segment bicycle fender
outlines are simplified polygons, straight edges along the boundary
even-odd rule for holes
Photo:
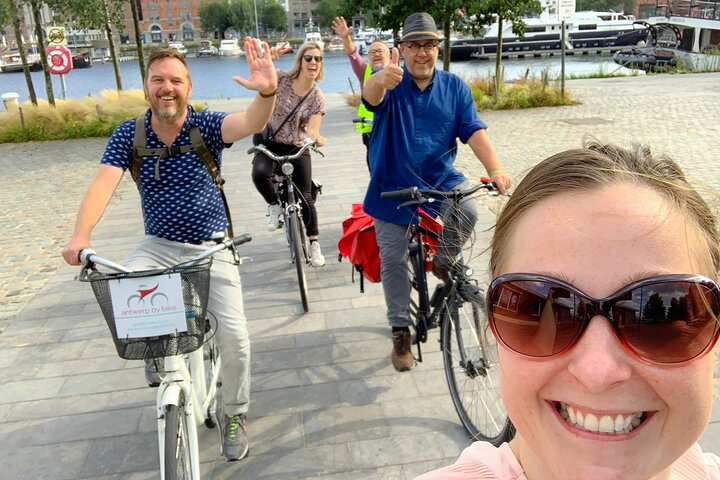
[[[182,389],[181,385],[178,383],[171,383],[166,387],[161,396],[159,405],[179,405],[179,396]]]

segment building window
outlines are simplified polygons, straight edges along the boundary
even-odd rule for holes
[[[183,41],[190,41],[194,40],[194,34],[192,25],[187,23],[182,25],[182,35]]]
[[[150,30],[151,36],[151,42],[154,43],[161,43],[162,41],[162,29],[157,25],[153,25]]]

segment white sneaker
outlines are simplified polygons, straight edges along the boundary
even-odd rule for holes
[[[325,265],[325,258],[321,252],[320,245],[318,241],[312,241],[310,244],[310,262],[313,267],[321,267]]]
[[[267,226],[268,231],[273,231],[277,230],[280,226],[280,221],[282,214],[282,206],[279,204],[273,204],[269,206],[269,216]]]

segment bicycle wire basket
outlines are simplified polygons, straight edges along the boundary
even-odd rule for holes
[[[90,282],[95,296],[111,333],[118,355],[123,359],[134,360],[164,357],[189,353],[201,347],[206,331],[207,303],[209,292],[210,269],[213,259],[209,259],[199,264],[178,266],[169,268],[127,273],[107,273],[94,270],[83,270],[79,281]],[[147,278],[166,275],[174,273],[180,273],[182,293],[187,325],[187,331],[148,337],[119,338],[109,285],[111,281],[124,278]]]

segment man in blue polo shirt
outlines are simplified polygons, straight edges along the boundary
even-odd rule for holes
[[[245,112],[229,114],[209,111],[197,112],[188,104],[192,83],[185,59],[172,49],[155,50],[148,59],[144,88],[150,108],[143,118],[147,147],[163,153],[144,157],[140,167],[138,184],[145,223],[146,236],[124,262],[133,271],[171,266],[193,258],[224,236],[229,224],[221,194],[201,156],[195,151],[180,148],[192,145],[190,129],[196,126],[220,170],[222,150],[237,140],[263,130],[273,111],[277,89],[277,75],[266,43],[261,51],[254,38],[246,37],[245,50],[250,73],[248,78],[233,77],[234,82],[259,93]],[[226,250],[216,255],[212,266],[208,308],[218,321],[217,341],[222,360],[223,410],[225,417],[221,423],[224,455],[228,461],[240,459],[247,455],[249,447],[246,423],[250,386],[250,344],[243,307],[240,277],[233,253]],[[134,145],[135,119],[120,125],[113,133],[108,143],[97,174],[80,206],[73,235],[61,253],[68,264],[79,265],[79,251],[91,247],[90,236],[106,208],[125,171],[130,168]],[[146,379],[152,387],[160,383],[159,372],[151,360],[146,367]]]
[[[478,116],[469,87],[458,76],[435,68],[440,39],[434,19],[427,13],[414,13],[407,17],[404,24],[400,47],[405,65],[400,67],[398,48],[393,49],[390,64],[369,78],[363,91],[363,102],[374,114],[373,138],[370,144],[370,161],[371,177],[364,203],[364,210],[374,218],[381,259],[381,275],[389,322],[392,329],[393,350],[390,360],[397,371],[406,371],[414,368],[415,360],[410,349],[411,341],[408,307],[410,296],[405,257],[409,241],[408,226],[418,222],[413,210],[396,208],[402,201],[380,199],[380,192],[415,186],[445,190],[468,188],[469,184],[464,175],[453,166],[457,152],[457,138],[469,145],[501,192],[505,194],[510,186],[510,178],[502,169],[493,145],[486,132],[487,126]],[[432,271],[441,278],[447,278],[448,269],[472,231],[477,215],[475,199],[468,199],[461,204],[461,214],[467,221],[460,225],[445,225],[444,230],[456,233],[452,241],[439,246]]]

